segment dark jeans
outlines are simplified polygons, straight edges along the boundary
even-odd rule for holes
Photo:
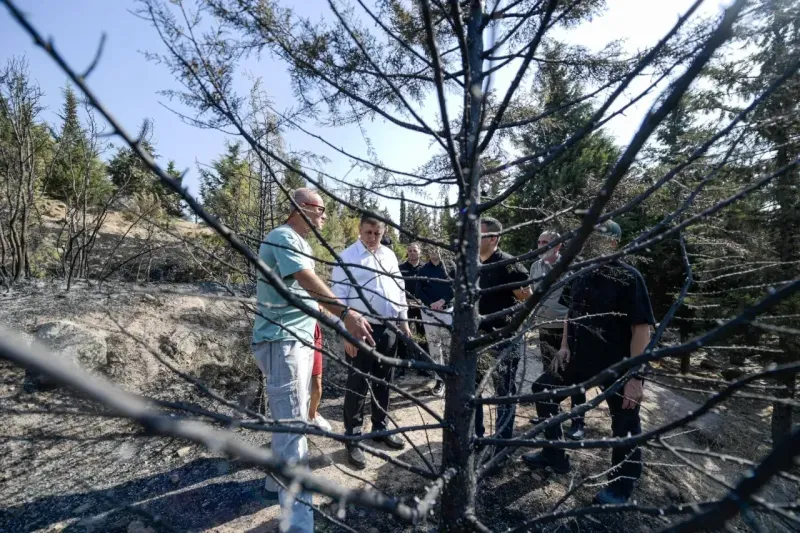
[[[541,356],[543,367],[543,372],[548,372],[553,359],[560,349],[563,335],[563,328],[539,328],[539,343]],[[586,402],[586,394],[576,394],[571,397],[571,404],[572,408]],[[574,423],[584,425],[584,416],[577,416],[573,418]]]
[[[487,364],[494,364],[498,358],[504,357],[492,374],[492,376],[496,396],[500,397],[513,395],[517,393],[515,380],[520,357],[521,345],[519,341],[511,343],[504,343],[489,351],[489,357],[484,358]],[[498,405],[496,409],[496,427],[499,438],[510,439],[513,433],[516,405]],[[478,438],[484,437],[485,431],[482,406],[475,409],[475,433]],[[479,362],[477,373],[478,384],[483,378],[488,368],[481,368],[481,363]]]
[[[609,472],[609,480],[615,480],[612,488],[621,492],[628,492],[632,490],[634,481],[640,477],[642,472],[641,451],[639,447],[614,447],[612,451],[612,465],[614,469]],[[633,436],[641,434],[640,409],[638,405],[633,409],[622,409],[623,398],[620,391],[606,398],[612,420],[612,437],[621,437]],[[561,386],[574,384],[582,381],[579,376],[566,374],[561,377],[546,372],[534,382],[533,391],[539,392]],[[541,418],[548,418],[555,415],[559,412],[559,400],[536,402],[537,415]],[[545,430],[545,437],[549,440],[563,440],[563,435],[561,425],[557,424]],[[543,448],[542,454],[547,457],[559,459],[565,455],[565,450],[556,448]],[[601,390],[606,390],[614,381],[601,384]]]
[[[370,396],[372,431],[378,431],[386,429],[386,421],[389,404],[390,390],[388,386],[371,381],[351,370],[348,376],[344,401],[344,423],[346,435],[356,435],[361,433],[364,418],[363,412],[367,397]],[[368,354],[359,350],[355,358],[349,359],[350,363],[359,370],[390,383],[392,377],[392,366],[381,363]],[[372,335],[376,343],[376,351],[388,357],[395,357],[398,343],[396,334],[384,326],[372,325]]]

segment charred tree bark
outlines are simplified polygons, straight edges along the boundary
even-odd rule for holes
[[[467,109],[465,139],[460,143],[464,161],[471,163],[463,166],[472,168],[465,178],[466,191],[460,195],[459,206],[462,213],[468,213],[462,219],[460,248],[457,252],[458,273],[456,282],[453,315],[453,331],[450,350],[452,366],[456,373],[446,376],[445,420],[451,427],[443,432],[443,471],[452,468],[456,471],[454,478],[445,485],[442,497],[442,522],[447,531],[458,532],[471,530],[466,518],[474,514],[476,490],[475,455],[472,441],[474,434],[474,410],[469,403],[475,393],[476,385],[477,350],[464,350],[469,340],[477,335],[479,318],[477,304],[479,294],[477,289],[480,236],[480,226],[477,210],[480,199],[480,154],[476,153],[481,124],[482,94],[482,59],[483,47],[481,2],[473,1],[467,27],[467,43],[470,72],[469,105]]]

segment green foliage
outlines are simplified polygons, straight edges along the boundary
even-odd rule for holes
[[[535,172],[535,177],[530,181],[502,207],[496,209],[492,213],[509,226],[544,217],[566,207],[578,204],[587,196],[587,183],[603,176],[619,155],[619,150],[611,138],[601,130],[585,136],[544,169],[535,169],[536,161],[522,167],[521,172]],[[549,47],[544,55],[550,62],[543,64],[536,74],[532,92],[535,101],[530,105],[518,104],[509,117],[511,121],[546,115],[523,128],[510,138],[522,156],[541,156],[562,143],[573,133],[585,124],[594,111],[589,100],[570,105],[584,96],[582,79],[578,73],[559,61],[564,53],[559,47]],[[531,249],[538,234],[545,226],[537,225],[529,230],[513,232],[503,238],[503,248],[511,252],[522,253]],[[489,195],[495,194],[490,185]],[[493,187],[499,187],[498,181]]]
[[[136,194],[152,194],[159,198],[162,207],[172,216],[182,216],[182,203],[175,193],[161,184],[158,178],[133,150],[128,147],[120,147],[108,163],[108,173],[112,182],[120,191],[121,195],[131,197]],[[159,159],[152,141],[152,125],[147,120],[143,125],[140,135],[140,147],[154,159]],[[182,177],[174,162],[170,161],[166,169],[167,173],[180,182]]]

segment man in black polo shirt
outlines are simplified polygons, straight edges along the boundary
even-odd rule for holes
[[[489,267],[492,263],[515,258],[498,248],[502,224],[494,218],[484,217],[481,221],[481,232],[480,257],[482,265],[479,280],[479,287],[482,292],[479,301],[479,313],[482,318],[480,326],[481,333],[488,333],[507,325],[512,315],[511,313],[487,319],[483,318],[507,310],[531,295],[527,270],[518,262],[493,268]],[[507,396],[516,394],[516,374],[521,355],[522,337],[513,340],[505,341],[487,350],[487,356],[480,356],[478,364],[478,381],[480,382],[494,363],[500,361],[492,376],[496,396]],[[515,405],[498,405],[496,416],[498,438],[512,438],[515,415]],[[483,413],[480,407],[475,414],[475,434],[480,438],[484,436]],[[513,286],[498,288],[509,284]]]
[[[533,384],[533,393],[585,381],[606,368],[626,358],[640,355],[648,344],[654,319],[646,285],[638,270],[620,261],[613,261],[595,270],[577,277],[565,287],[561,301],[569,309],[565,323],[560,350],[550,369]],[[595,496],[595,502],[603,504],[620,504],[628,500],[642,471],[641,452],[638,447],[615,447],[612,451],[612,469],[609,473],[609,484]],[[620,391],[606,398],[612,420],[612,437],[624,437],[641,434],[639,410],[643,394],[643,384],[641,378],[635,377],[628,380]],[[621,237],[621,229],[614,221],[609,221],[599,225],[584,247],[588,257],[598,257],[615,249]],[[539,452],[531,452],[523,455],[523,461],[536,468],[552,467],[556,472],[565,473],[570,470],[569,458],[563,449],[545,448]],[[537,413],[540,418],[548,418],[557,414],[559,400],[536,402]],[[564,437],[559,423],[545,430],[547,440],[559,440]],[[616,381],[612,379],[600,386],[604,391]]]

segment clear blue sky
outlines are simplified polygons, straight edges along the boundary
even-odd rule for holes
[[[220,132],[198,129],[185,124],[161,104],[168,102],[156,92],[178,86],[164,67],[148,62],[141,51],[162,51],[162,46],[152,28],[129,12],[136,4],[131,0],[18,0],[19,5],[28,12],[29,20],[43,33],[53,37],[56,46],[75,69],[82,70],[91,62],[102,33],[108,34],[105,51],[101,61],[89,80],[90,86],[127,129],[137,131],[144,118],[154,120],[156,146],[162,162],[173,158],[181,169],[189,166],[188,184],[191,191],[197,192],[196,162],[208,163],[223,151],[225,138]],[[569,39],[596,49],[613,39],[625,38],[629,50],[643,48],[661,36],[690,4],[691,0],[609,0],[606,13],[590,25],[570,34]],[[4,7],[0,7],[0,63],[4,64],[9,57],[23,55],[27,58],[32,76],[45,92],[46,118],[55,123],[62,101],[61,89],[66,85],[66,77],[43,51],[37,48],[10,17]],[[384,163],[407,171],[424,162],[430,152],[427,137],[405,132],[382,121],[365,125],[374,146]],[[288,76],[283,65],[267,57],[243,64],[243,72],[264,79],[264,87],[279,109],[291,106],[293,102]],[[289,132],[286,139],[293,149],[320,152],[332,159],[324,170],[341,178],[350,168],[347,160],[299,132]],[[333,131],[307,124],[309,128],[358,154],[366,155],[366,145],[358,128],[350,126]],[[610,130],[621,142],[626,141],[638,125],[650,100],[608,125]],[[324,0],[303,0],[293,2],[301,13],[315,17],[331,16]],[[717,11],[723,0],[707,0],[704,12]],[[507,85],[514,72],[509,72],[494,81],[497,88]],[[423,113],[430,118],[437,106],[426,104]],[[246,91],[244,75],[240,89]],[[389,205],[390,211],[396,213],[396,205]]]

